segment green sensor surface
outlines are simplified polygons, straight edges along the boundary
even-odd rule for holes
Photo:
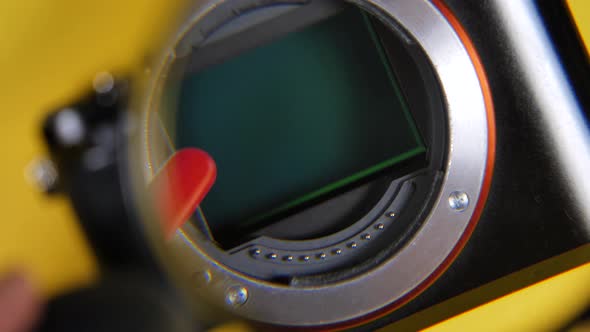
[[[357,8],[348,8],[318,23],[288,34],[270,43],[247,51],[229,60],[187,76],[182,83],[176,120],[175,147],[198,147],[210,153],[218,165],[217,181],[200,207],[212,230],[260,223],[288,210],[322,197],[423,152],[425,148],[412,120],[378,38],[372,29],[370,21]]]

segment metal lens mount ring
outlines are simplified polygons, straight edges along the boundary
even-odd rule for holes
[[[424,52],[439,83],[448,122],[447,159],[441,189],[429,214],[407,244],[384,262],[366,273],[326,285],[293,287],[262,281],[239,273],[216,262],[200,244],[205,237],[194,225],[186,224],[172,242],[173,249],[194,272],[202,274],[205,285],[195,285],[192,296],[206,299],[235,312],[242,317],[271,324],[293,326],[316,326],[336,324],[356,320],[391,307],[410,294],[418,292],[442,271],[455,250],[461,245],[473,224],[484,186],[490,158],[489,130],[494,130],[489,122],[484,90],[473,58],[458,32],[437,6],[426,0],[352,0],[351,3],[374,15],[393,30],[403,30]],[[179,35],[177,43],[196,22],[208,24],[213,18],[226,20],[239,14],[231,0],[201,2],[194,14]],[[165,75],[175,57],[175,52],[170,52],[155,74],[157,82]],[[271,5],[290,1],[236,1],[243,9],[244,3],[251,3],[251,7]],[[151,96],[155,100],[162,83],[155,82],[152,87]],[[145,156],[145,164],[149,165],[149,154],[149,150]],[[145,175],[151,176],[152,171],[149,166]]]

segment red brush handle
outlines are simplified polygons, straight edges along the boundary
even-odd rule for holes
[[[166,238],[172,236],[179,227],[188,220],[209,191],[215,181],[217,172],[215,162],[205,151],[194,148],[187,148],[176,151],[154,178],[149,189],[155,202]]]

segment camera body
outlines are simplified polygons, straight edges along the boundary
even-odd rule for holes
[[[387,1],[352,1],[390,29],[403,44],[405,38],[416,72],[391,59],[405,59],[403,54],[393,54],[395,47],[381,39],[426,147],[424,153],[428,166],[388,175],[387,189],[365,215],[337,234],[350,234],[337,239],[278,239],[277,232],[263,228],[250,239],[233,246],[228,255],[203,238],[201,220],[186,225],[170,245],[194,273],[205,274],[204,285],[183,291],[263,325],[316,329],[356,328],[367,331],[399,321],[397,327],[421,328],[590,260],[590,182],[585,175],[590,166],[590,133],[588,122],[590,72],[588,61],[565,4],[516,1]],[[120,267],[130,265],[148,266],[150,271],[162,269],[151,251],[136,204],[124,204],[134,192],[129,182],[133,140],[123,124],[127,120],[126,90],[119,83],[105,93],[98,91],[70,108],[78,111],[88,137],[108,126],[116,140],[86,141],[80,146],[63,146],[56,131],[59,112],[46,121],[46,135],[61,178],[60,189],[70,195],[92,245],[105,265]],[[194,49],[199,38],[214,34],[226,12],[238,17],[248,9],[268,4],[228,1],[215,8],[215,1],[199,4],[188,31],[197,25],[203,36],[181,33],[180,44],[188,39]],[[291,232],[294,224],[284,223],[287,217],[311,218],[309,213],[328,220],[330,208],[322,209],[321,204],[342,205],[348,192],[367,183],[353,183],[343,191],[305,204],[292,214],[275,218]],[[100,145],[109,157],[103,168],[90,168],[83,156]],[[161,152],[157,133],[146,138],[155,158],[169,156],[170,151]],[[340,256],[337,250],[351,250],[343,255],[322,263],[326,256]],[[242,304],[227,300],[236,298],[235,290],[245,298]],[[394,216],[399,229],[386,225]],[[403,196],[404,184],[414,190]],[[423,78],[416,83],[410,79],[413,75]],[[295,4],[308,7],[317,1]],[[138,154],[143,165],[146,157]],[[150,159],[154,165],[163,161]]]
[[[446,1],[449,7],[464,27],[478,51],[487,74],[494,102],[497,146],[494,174],[485,209],[469,241],[448,270],[428,289],[414,300],[393,314],[398,320],[442,302],[437,313],[426,313],[421,319],[441,319],[514,291],[529,284],[588,261],[588,241],[586,229],[588,222],[588,205],[583,187],[589,185],[581,173],[574,175],[573,168],[587,169],[588,160],[578,159],[579,154],[574,147],[587,146],[588,113],[588,72],[587,59],[571,20],[567,18],[567,8],[563,3],[490,1],[471,3],[460,1]],[[577,139],[583,145],[563,143],[562,137],[578,126],[581,135]],[[570,101],[569,116],[562,117],[565,100],[552,94],[560,89]],[[563,153],[567,146],[574,149],[569,153]],[[577,187],[575,195],[568,186]],[[415,321],[408,326],[421,326]]]

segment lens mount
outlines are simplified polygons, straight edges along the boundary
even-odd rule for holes
[[[465,36],[440,8],[425,0],[354,0],[347,3],[361,8],[390,30],[404,51],[399,54],[399,61],[411,61],[416,71],[399,69],[397,73],[415,118],[425,117],[422,133],[429,146],[425,154],[430,166],[390,179],[383,194],[372,209],[346,228],[327,236],[299,241],[284,240],[262,235],[233,247],[229,255],[214,242],[210,230],[201,223],[187,223],[170,243],[175,254],[191,272],[199,276],[198,285],[188,291],[195,297],[225,306],[242,317],[270,324],[292,326],[315,326],[339,324],[360,318],[400,304],[411,295],[421,291],[446,268],[469,235],[477,220],[477,210],[485,199],[485,179],[490,175],[493,156],[493,118],[488,115],[493,111],[485,97],[487,88],[476,55],[465,44]],[[225,0],[200,3],[175,37],[162,61],[152,71],[153,79],[143,111],[145,130],[145,151],[142,155],[146,182],[152,177],[157,167],[174,148],[165,143],[153,117],[162,95],[163,86],[175,77],[174,64],[225,24],[256,8],[275,6],[309,6],[320,1],[239,1]],[[289,283],[277,281],[277,275],[288,275]],[[227,300],[236,298],[236,289],[241,294],[239,303]],[[355,261],[344,269],[344,261]],[[417,74],[421,79],[408,79]]]

